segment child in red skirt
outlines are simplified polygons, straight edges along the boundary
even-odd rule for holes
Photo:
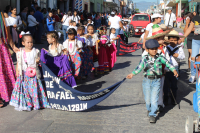
[[[98,70],[100,74],[104,74],[104,72],[109,72],[109,64],[107,51],[108,47],[109,38],[106,34],[107,29],[105,28],[107,27],[103,27],[103,26],[99,28],[99,40],[100,38],[99,44],[99,48],[100,46],[99,51],[98,59],[99,65]]]

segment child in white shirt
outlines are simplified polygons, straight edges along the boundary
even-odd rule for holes
[[[77,35],[77,33],[75,29],[74,28],[70,28],[72,29],[69,29],[68,34],[68,38],[70,39],[67,39],[63,44],[63,46],[65,50],[64,54],[65,52],[65,54],[69,53],[70,58],[69,60],[72,65],[73,74],[75,78],[78,77],[80,70],[81,62],[82,64],[79,52],[81,52],[82,44],[83,43],[75,38]]]
[[[116,40],[120,38],[115,36],[117,35],[115,35],[116,29],[115,28],[111,28],[110,41],[112,45],[113,42],[116,46]]]
[[[178,45],[178,41],[181,37],[185,37],[184,36],[180,36],[177,31],[173,30],[167,35],[170,43],[167,47],[166,54],[168,54],[168,56],[166,56],[166,58],[176,69],[178,73],[179,66],[179,62],[185,58],[185,54],[184,53],[183,48]],[[173,72],[166,72],[165,77],[164,86],[163,91],[164,89],[164,104],[167,105],[168,103],[168,93],[173,93],[173,97],[171,97],[171,104],[175,105],[175,100],[177,96],[177,88],[178,90],[177,83],[178,79],[175,77],[173,76],[175,75],[171,73]],[[170,87],[172,92],[169,92],[169,89]]]

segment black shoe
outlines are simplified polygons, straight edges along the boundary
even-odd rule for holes
[[[158,110],[160,113],[164,111],[164,110],[163,106],[159,105],[158,106]]]
[[[152,116],[149,117],[149,122],[152,123],[156,123],[156,118]]]

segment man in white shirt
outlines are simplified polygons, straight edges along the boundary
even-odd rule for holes
[[[169,26],[169,25],[173,27],[173,23],[176,21],[176,17],[174,13],[173,13],[171,9],[170,10],[169,8],[168,13],[166,13],[165,18],[165,25],[168,26]]]
[[[115,36],[116,34],[116,36],[119,35],[120,29],[121,26],[123,29],[122,21],[121,23],[121,18],[117,16],[117,11],[116,10],[111,12],[111,17],[109,19],[108,26],[109,24],[110,28],[115,28],[116,30]]]

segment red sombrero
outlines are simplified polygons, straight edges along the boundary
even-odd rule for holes
[[[147,38],[146,39],[146,40],[153,39],[163,36],[164,36],[169,33],[163,31],[159,26],[158,24],[154,24],[152,27],[152,36]]]

